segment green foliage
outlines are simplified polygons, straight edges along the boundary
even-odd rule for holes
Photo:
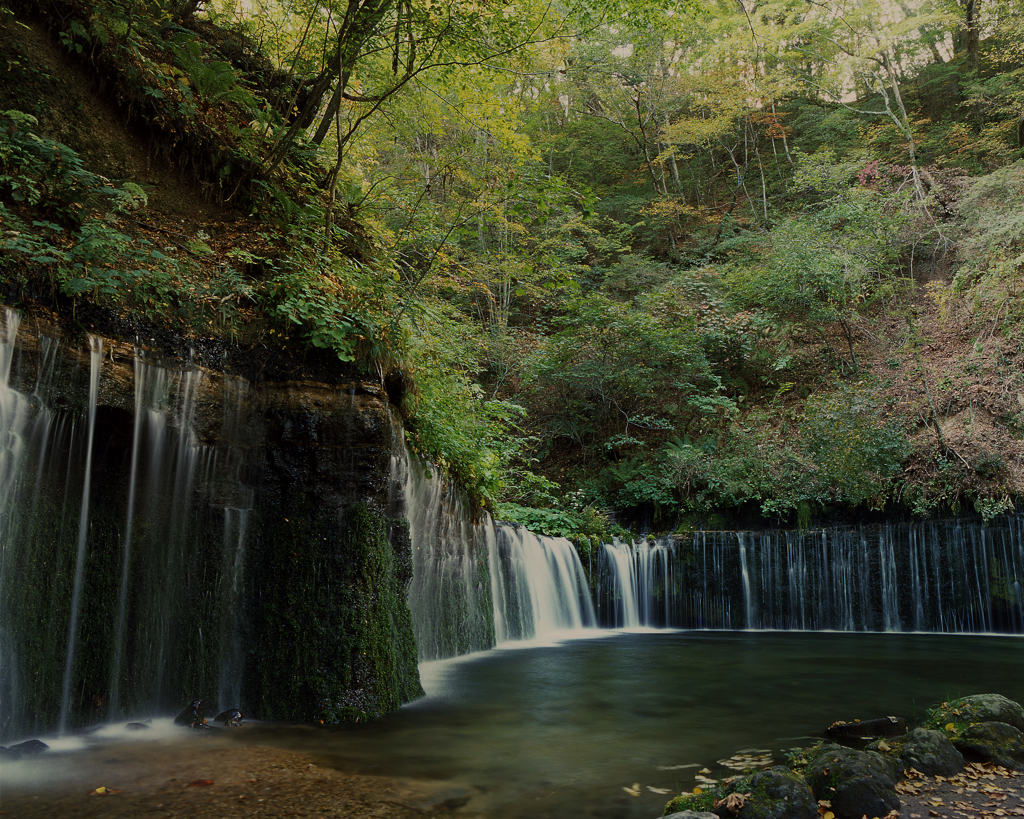
[[[841,504],[882,508],[895,492],[903,458],[910,454],[910,445],[897,419],[885,420],[871,384],[840,383],[834,390],[813,395],[798,416],[763,410],[751,410],[720,439],[692,442],[674,439],[663,450],[667,473],[676,485],[683,509],[703,513],[717,507],[756,502],[766,517],[808,516],[807,503],[816,510]]]
[[[972,293],[978,303],[987,305],[997,315],[1004,314],[1007,329],[1014,333],[1022,312],[1021,272],[1024,266],[1024,161],[1018,161],[976,180],[960,201],[960,210],[964,223],[964,234],[960,241],[960,254],[963,260],[954,281],[956,291]]]
[[[257,107],[256,100],[250,92],[239,84],[238,78],[229,62],[221,60],[205,60],[202,51],[202,46],[188,33],[180,33],[166,42],[185,72],[196,96],[205,104],[216,104],[223,101],[231,102],[253,112]]]
[[[103,216],[102,207],[112,200],[114,211],[132,207],[145,200],[145,191],[132,183],[120,188],[85,168],[80,156],[68,147],[35,133],[36,119],[18,112],[0,113],[0,211],[5,216],[0,241],[0,263],[24,281],[39,272],[69,297],[88,295],[97,300],[135,304],[140,310],[163,316],[163,312],[147,295],[158,291],[160,276],[174,276],[164,263],[168,258],[143,241],[134,241]],[[153,277],[140,265],[153,266]],[[167,295],[159,291],[157,298]]]
[[[763,238],[759,255],[739,259],[724,266],[723,279],[735,304],[742,309],[758,309],[819,334],[838,323],[849,344],[850,370],[858,369],[848,321],[878,301],[891,299],[906,285],[897,266],[909,217],[907,194],[879,189],[877,164],[858,158],[838,163],[833,152],[825,150],[812,157],[803,157],[792,184],[793,191],[809,201],[803,213],[786,217]]]
[[[589,538],[594,537],[600,539],[609,537],[608,516],[592,506],[577,508],[545,508],[527,507],[514,504],[500,503],[495,510],[495,515],[498,520],[521,524],[533,532],[555,537],[563,537],[582,542],[589,542]]]
[[[450,309],[440,305],[423,305],[416,318],[410,343],[410,368],[415,376],[415,391],[406,398],[407,438],[413,450],[434,461],[461,484],[477,500],[493,506],[511,484],[518,484],[518,492],[545,492],[551,489],[551,483],[536,478],[521,461],[528,440],[518,427],[525,410],[511,401],[486,397],[480,385],[472,380],[466,366],[473,362],[473,351],[478,339]]]
[[[710,812],[717,802],[721,800],[726,794],[727,787],[720,784],[698,787],[696,793],[682,793],[673,798],[667,803],[663,812],[663,816],[667,816],[684,811],[692,811],[701,813]]]
[[[39,136],[35,130],[38,124],[36,118],[18,111],[0,112],[0,195],[13,205],[23,205],[37,209],[50,218],[69,226],[77,223],[85,206],[103,187],[101,180],[97,175],[86,170],[79,156],[65,145]]]
[[[528,376],[538,397],[549,407],[547,435],[565,436],[587,446],[598,446],[615,454],[633,447],[651,432],[671,429],[677,416],[685,423],[700,424],[703,419],[732,411],[732,403],[721,395],[721,383],[706,356],[696,326],[696,312],[686,305],[672,304],[653,296],[648,308],[654,312],[618,303],[596,294],[572,300],[561,322],[563,328],[549,339],[529,363]]]

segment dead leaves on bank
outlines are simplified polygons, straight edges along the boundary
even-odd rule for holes
[[[936,776],[926,777],[912,768],[905,781],[897,784],[896,789],[899,795],[913,799],[906,814],[909,819],[923,819],[925,809],[929,817],[946,817],[951,816],[973,819],[977,817],[1011,817],[1024,816],[1024,782],[1021,788],[1007,786],[1007,780],[1024,776],[1019,773],[988,763],[968,763],[963,772],[951,777]]]

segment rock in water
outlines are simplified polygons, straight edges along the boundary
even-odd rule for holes
[[[819,812],[814,796],[804,779],[785,766],[775,766],[744,778],[729,786],[734,793],[741,792],[748,794],[746,799],[735,814],[736,819],[817,819]],[[716,807],[714,812],[721,817],[726,815]]]
[[[238,709],[234,708],[223,711],[214,718],[214,722],[224,723],[226,727],[235,727],[239,726],[243,718],[243,713]]]
[[[9,747],[7,751],[17,753],[19,757],[24,756],[40,754],[49,749],[48,745],[40,740],[32,739]]]
[[[207,727],[204,712],[202,700],[194,700],[174,719],[174,723],[185,727],[202,729]]]
[[[899,772],[899,763],[874,752],[859,751],[833,744],[825,744],[813,759],[804,774],[816,800],[830,800],[833,813],[840,819],[860,819],[864,816],[883,817],[901,806],[895,787]]]
[[[826,729],[826,734],[831,737],[839,739],[847,739],[863,737],[894,737],[906,734],[907,728],[905,719],[893,716],[882,718],[850,722],[835,722]]]

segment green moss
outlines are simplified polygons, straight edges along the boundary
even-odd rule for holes
[[[716,801],[722,798],[722,791],[718,788],[710,788],[699,794],[686,793],[678,795],[667,803],[662,815],[667,816],[671,814],[688,810],[696,812],[704,812],[711,811]]]
[[[407,533],[400,521],[387,521],[360,503],[339,511],[328,509],[303,493],[293,492],[282,498],[282,514],[271,508],[264,513],[267,520],[255,549],[253,576],[260,605],[254,616],[254,631],[246,681],[247,704],[259,718],[334,723],[377,717],[421,695],[411,617],[404,594],[409,575]]]

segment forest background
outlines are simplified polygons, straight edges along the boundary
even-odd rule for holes
[[[0,244],[6,302],[85,332],[85,316],[117,317],[136,334],[165,332],[354,369],[380,380],[404,412],[409,446],[452,477],[491,515],[585,542],[630,526],[645,532],[768,525],[805,527],[882,516],[1011,513],[1024,494],[1024,8],[1019,0],[788,0],[666,3],[521,0],[9,0],[0,4]]]

